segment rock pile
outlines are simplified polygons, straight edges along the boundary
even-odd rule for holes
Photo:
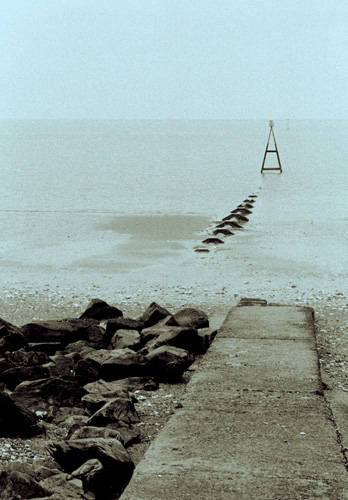
[[[237,230],[242,230],[244,226],[249,220],[248,215],[252,214],[252,210],[255,202],[258,195],[254,193],[247,198],[227,215],[220,220],[215,222],[215,226],[211,234],[201,242],[204,245],[212,245],[214,246],[223,244],[225,240],[220,238],[232,237],[235,233],[230,230],[232,229]],[[200,253],[208,253],[210,249],[205,246],[196,246],[193,251]]]
[[[69,429],[66,439],[50,442],[48,449],[55,462],[55,467],[31,466],[22,463],[12,464],[0,473],[1,498],[100,499],[117,499],[130,479],[135,467],[126,448],[140,440],[138,423],[139,418],[134,405],[138,390],[154,390],[160,381],[179,382],[196,355],[204,353],[217,333],[210,329],[208,318],[204,312],[189,307],[173,313],[153,302],[138,319],[124,317],[122,311],[95,298],[79,318],[34,322],[20,328],[0,319],[0,436],[29,437],[42,434],[49,423],[60,423]]]

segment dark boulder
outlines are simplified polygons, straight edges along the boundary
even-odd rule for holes
[[[93,319],[100,321],[104,320],[118,317],[123,316],[123,312],[116,307],[108,305],[105,301],[98,299],[92,299],[84,312],[80,317],[80,319],[84,319],[88,318]]]
[[[62,346],[81,340],[85,340],[92,345],[97,344],[96,347],[100,347],[103,342],[105,331],[101,328],[96,320],[90,319],[66,319],[62,320],[42,321],[25,325],[20,329],[28,342],[60,342]]]
[[[122,442],[122,437],[120,432],[116,429],[109,428],[105,427],[89,426],[86,425],[75,430],[68,438],[73,440],[78,439],[101,438],[108,439],[116,439]]]
[[[139,353],[137,353],[130,349],[124,348],[125,349],[103,350],[98,350],[93,353],[89,353],[85,359],[94,359],[100,366],[100,375],[103,380],[114,380],[134,376],[141,376],[144,372],[144,361],[143,356]]]
[[[142,315],[137,320],[142,323],[144,329],[154,325],[171,314],[168,310],[164,308],[155,302],[152,302]]]
[[[144,327],[144,322],[140,320],[132,319],[130,318],[121,317],[109,320],[101,324],[104,326],[105,325],[106,332],[106,336],[110,339],[115,332],[121,329],[124,330],[136,330],[140,332]]]
[[[132,424],[139,422],[139,417],[135,409],[131,396],[125,396],[123,397],[119,397],[112,399],[105,404],[89,418],[87,425],[101,427],[105,427],[109,424],[114,424],[117,428],[122,427],[131,427]]]
[[[20,329],[13,325],[0,318],[0,352],[15,351],[22,348],[26,348],[28,344]]]
[[[76,380],[65,380],[61,378],[48,378],[50,379],[45,379],[23,382],[16,387],[13,396],[14,400],[33,410],[45,410],[50,406],[81,406],[81,398],[86,392]]]
[[[146,360],[148,364],[148,372],[159,380],[166,382],[177,382],[181,380],[183,374],[193,361],[194,359],[193,355],[183,349],[172,346],[162,346],[153,350],[146,355]]]
[[[124,447],[117,439],[89,438],[55,442],[49,446],[49,450],[53,457],[61,466],[64,470],[70,474],[80,467],[86,462],[92,459],[98,460],[106,470],[109,477],[116,481],[113,490],[114,498],[121,493],[124,488],[128,483],[132,475],[134,469],[134,465],[128,453]]]
[[[27,381],[36,380],[49,377],[50,373],[48,367],[40,365],[35,366],[15,367],[6,370],[0,374],[0,381],[4,382],[11,391],[22,382]]]
[[[2,392],[0,395],[0,437],[31,437],[42,432],[42,429],[38,423],[38,420],[35,414],[24,406],[12,399],[12,397],[7,394]]]
[[[13,352],[6,353],[6,358],[15,366],[29,367],[44,364],[49,362],[49,356],[44,352],[27,351],[22,348]]]
[[[87,384],[96,380],[100,377],[100,366],[97,362],[92,359],[80,359],[75,365],[75,376],[81,385]]]
[[[134,330],[121,329],[116,331],[111,340],[109,346],[112,349],[116,349],[129,348],[135,351],[139,350],[141,346],[141,337],[138,331]]]
[[[88,496],[85,495],[83,486],[83,482],[78,478],[76,478],[62,472],[58,472],[57,474],[53,474],[42,480],[38,483],[44,488],[49,491],[53,498],[65,499],[74,500],[87,500]]]
[[[95,500],[115,499],[115,492],[111,486],[115,479],[108,474],[103,465],[98,459],[90,459],[79,467],[79,468],[72,472],[71,477],[76,478],[81,480],[85,491],[91,491],[95,496]]]
[[[2,470],[0,473],[0,494],[2,500],[27,499],[45,497],[50,496],[51,492],[38,483],[31,475],[22,472]]]
[[[174,319],[179,326],[184,327],[188,327],[197,329],[209,327],[209,320],[207,314],[203,311],[198,309],[190,308],[184,308],[177,311],[174,315]]]
[[[158,333],[153,339],[146,343],[146,344],[141,352],[145,354],[164,345],[170,346],[169,345],[182,348],[188,350],[189,352],[196,353],[198,344],[198,332],[196,329],[187,327],[163,327],[158,329]],[[157,329],[153,326],[153,330]]]
[[[90,394],[97,394],[102,396],[111,397],[119,396],[124,394],[124,391],[128,391],[133,392],[137,390],[156,390],[158,387],[158,382],[153,377],[146,376],[142,377],[131,377],[119,380],[111,381],[105,381],[101,379],[94,382],[88,384],[83,387],[85,391]]]
[[[202,248],[198,247],[200,248],[195,248],[194,251],[198,253],[208,253],[211,251],[207,248]]]

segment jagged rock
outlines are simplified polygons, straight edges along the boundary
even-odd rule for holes
[[[70,343],[80,340],[84,340],[93,345],[100,347],[104,340],[105,331],[101,328],[96,320],[90,319],[65,319],[63,320],[59,320],[43,321],[27,324],[22,327],[21,331],[28,342],[60,342],[63,347]]]
[[[94,353],[92,358],[90,353],[86,359],[93,359],[100,364],[100,375],[103,380],[114,380],[132,376],[141,376],[144,372],[144,359],[142,355],[127,348],[122,349],[116,349],[105,352],[109,353],[107,354],[101,350],[97,351],[98,354]]]
[[[110,498],[115,499],[115,493],[112,488],[113,478],[106,472],[102,463],[96,459],[90,459],[79,467],[79,468],[72,472],[71,476],[81,480],[85,491],[90,491],[94,493],[96,500]]]
[[[117,439],[90,438],[88,439],[80,439],[56,442],[49,446],[49,450],[53,457],[62,467],[66,472],[71,473],[81,466],[89,460],[94,459],[99,460],[107,472],[108,476],[116,481],[114,491],[114,498],[121,493],[124,488],[128,483],[132,475],[134,469],[134,465],[128,453],[124,447]]]
[[[116,428],[123,427],[129,427],[133,424],[139,422],[139,418],[136,411],[131,397],[127,396],[119,397],[112,399],[90,417],[87,424],[91,426],[105,427],[109,424],[115,424]]]
[[[123,312],[116,307],[108,305],[105,301],[98,299],[92,299],[84,312],[80,317],[80,319],[89,318],[101,321],[104,320],[118,317],[123,316]]]
[[[12,397],[5,393],[0,393],[0,437],[30,437],[38,434],[42,432],[42,428],[39,426],[37,417],[34,413],[22,405],[13,400]]]
[[[174,315],[174,320],[182,327],[188,327],[197,329],[209,327],[209,320],[207,315],[204,311],[192,308],[184,308],[177,311]]]
[[[105,405],[110,400],[115,397],[128,397],[128,391],[124,390],[117,393],[118,394],[113,394],[103,395],[95,393],[88,393],[82,397],[81,402],[83,406],[90,413],[88,414],[93,414]]]
[[[64,350],[64,353],[68,354],[73,352],[77,352],[78,353],[83,357],[90,352],[94,352],[95,348],[89,345],[87,341],[81,340],[74,342],[67,345]]]
[[[195,248],[194,251],[198,253],[208,253],[211,251],[207,248],[203,248],[197,247],[199,248]]]
[[[123,395],[125,391],[133,392],[136,390],[156,390],[158,387],[158,382],[152,377],[147,376],[143,377],[131,377],[119,380],[113,381],[105,381],[101,379],[83,386],[87,393],[93,394],[97,394],[102,396],[111,397],[119,396]]]
[[[58,474],[54,474],[42,480],[39,484],[46,490],[62,499],[81,500],[87,500],[88,497],[84,494],[83,484],[81,480],[64,473],[60,472]]]
[[[59,378],[48,378],[50,379],[45,379],[23,382],[16,387],[13,396],[14,400],[33,410],[45,410],[50,406],[81,406],[81,398],[85,393],[85,391],[76,380],[66,380]]]
[[[115,349],[129,348],[136,351],[141,347],[141,336],[137,330],[133,330],[119,329],[113,336],[110,342],[110,348]]]
[[[0,374],[5,371],[11,368],[13,368],[13,364],[7,359],[5,357],[1,356],[0,359]]]
[[[196,354],[203,354],[207,351],[215,337],[217,333],[217,330],[215,330],[208,328],[203,328],[198,331],[197,346]]]
[[[0,352],[15,351],[24,347],[27,347],[27,341],[23,335],[20,329],[13,325],[0,318]]]
[[[103,326],[105,326],[107,338],[111,338],[114,333],[118,330],[122,329],[123,330],[134,330],[141,331],[144,327],[143,321],[138,320],[125,317],[121,317],[109,320],[100,324]]]
[[[207,244],[222,244],[225,242],[218,238],[216,238],[210,237],[202,241],[202,243]]]
[[[45,352],[41,352],[27,351],[22,348],[13,352],[6,353],[6,358],[15,366],[29,367],[37,365],[45,364],[45,363],[49,362],[49,357]]]
[[[81,359],[76,363],[75,368],[75,376],[79,381],[82,385],[92,382],[96,380],[100,377],[100,366],[97,362],[92,359]]]
[[[123,445],[121,433],[117,430],[104,427],[90,426],[86,425],[75,430],[70,434],[69,439],[73,439],[73,440],[77,439],[98,438],[111,439],[115,439],[119,440]]]
[[[51,406],[47,415],[46,420],[50,421],[56,425],[61,426],[62,424],[67,425],[66,422],[71,420],[75,417],[75,421],[83,421],[86,416],[83,407],[60,406],[60,407]]]
[[[158,329],[159,335],[156,335],[151,341],[147,342],[141,353],[147,353],[161,346],[165,345],[169,345],[182,348],[194,353],[197,351],[198,341],[198,333],[196,329],[187,327],[163,327]],[[154,331],[157,327],[152,327]]]
[[[14,367],[7,370],[0,374],[0,380],[6,384],[8,388],[12,390],[22,382],[25,381],[35,380],[44,378],[49,377],[49,371],[48,367],[38,365],[36,366]]]
[[[50,491],[45,488],[36,481],[28,474],[22,472],[2,470],[0,473],[0,494],[2,500],[27,499],[37,497],[45,497],[50,495]]]
[[[221,219],[223,220],[221,221],[227,221],[232,219],[235,218],[235,214],[233,213],[230,214],[225,217]]]
[[[43,366],[49,371],[49,375],[46,376],[62,378],[67,378],[74,376],[75,372],[75,366],[76,362],[75,361],[76,357],[80,356],[76,353],[72,353],[72,355],[68,355],[58,354],[50,357],[51,361]]]
[[[138,319],[143,325],[143,328],[146,328],[152,326],[168,316],[172,315],[168,310],[164,308],[155,302],[152,302],[146,310]]]
[[[61,349],[61,343],[59,342],[31,342],[27,345],[30,351],[47,353],[45,354],[49,355],[53,355],[58,351]]]
[[[151,374],[162,381],[176,382],[181,380],[183,373],[193,361],[194,359],[193,355],[183,349],[171,346],[161,346],[147,354],[145,357],[148,364],[148,369]]]

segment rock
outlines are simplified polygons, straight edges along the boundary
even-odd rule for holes
[[[84,493],[83,484],[81,480],[64,473],[60,472],[50,476],[42,480],[39,484],[44,488],[50,492],[50,494],[58,495],[59,498],[64,499],[74,500],[83,499],[87,499]]]
[[[84,388],[88,393],[95,394],[99,394],[102,396],[111,397],[123,395],[125,391],[146,390],[156,390],[158,387],[158,382],[153,377],[146,376],[142,377],[131,377],[119,380],[107,382],[101,379],[89,384],[85,385]]]
[[[2,500],[27,499],[37,497],[44,497],[50,495],[50,491],[46,489],[36,481],[28,474],[22,472],[1,470],[0,473],[0,494]]]
[[[227,221],[231,219],[235,218],[235,214],[233,213],[232,213],[227,216],[223,218],[222,217],[222,221]]]
[[[35,343],[30,342],[28,345],[29,350],[32,351],[37,352],[41,352],[45,353],[49,355],[53,355],[58,351],[61,349],[61,343],[59,342],[41,342]]]
[[[141,353],[146,353],[159,347],[165,345],[170,345],[182,348],[194,353],[197,352],[197,347],[198,343],[197,341],[198,333],[196,329],[187,327],[164,327],[157,330],[161,333],[147,343]],[[153,327],[154,331],[157,327]]]
[[[12,399],[12,397],[5,393],[0,393],[0,437],[31,437],[42,432],[42,428],[39,426],[37,417],[34,413]]]
[[[115,349],[109,352],[110,354],[108,358],[101,364],[100,373],[101,378],[107,381],[110,380],[114,380],[134,376],[140,376],[144,374],[144,357],[139,353],[137,353],[127,348],[122,349]]]
[[[50,406],[81,406],[81,398],[85,393],[85,391],[76,380],[66,380],[59,378],[48,378],[50,379],[45,379],[23,382],[16,387],[13,396],[14,400],[33,410],[45,410]]]
[[[227,229],[225,229],[221,228],[221,229],[214,230],[213,233],[214,235],[218,235],[221,234],[226,236],[230,236],[234,234],[234,233]]]
[[[208,253],[211,251],[207,248],[203,248],[197,247],[199,248],[195,248],[194,251],[198,253]]]
[[[218,238],[214,238],[210,237],[211,238],[208,238],[202,241],[202,243],[207,244],[221,244],[225,243],[220,239]]]
[[[95,348],[89,345],[87,341],[81,340],[74,342],[67,345],[64,350],[64,353],[68,354],[74,352],[75,352],[79,353],[81,357],[83,357],[90,352],[94,352]]]
[[[62,320],[43,321],[32,323],[25,325],[21,328],[21,331],[28,342],[60,342],[63,347],[70,343],[80,340],[84,340],[93,345],[97,344],[96,347],[99,347],[104,338],[105,332],[99,325],[97,321],[92,319],[66,319]]]
[[[102,438],[107,439],[116,439],[122,442],[122,438],[121,433],[117,430],[104,427],[90,426],[85,426],[77,429],[69,436],[69,439],[75,440],[76,439]]]
[[[0,352],[13,351],[23,348],[27,347],[27,341],[23,335],[20,329],[13,325],[0,318]]]
[[[197,344],[196,354],[203,354],[207,351],[215,337],[217,333],[217,330],[215,330],[208,328],[203,328],[198,331],[198,335]]]
[[[41,352],[27,351],[22,348],[13,352],[6,353],[6,357],[14,366],[31,367],[36,365],[40,365],[49,362],[49,357],[45,352]]]
[[[9,360],[2,356],[0,356],[0,374],[5,371],[11,368],[13,368],[13,365]]]
[[[105,301],[98,299],[92,299],[84,312],[80,317],[80,319],[90,318],[100,321],[113,318],[117,318],[123,316],[123,312],[116,307],[108,305]]]
[[[71,476],[81,480],[85,491],[90,491],[94,493],[96,499],[110,498],[115,499],[115,492],[111,486],[114,480],[106,471],[102,463],[96,459],[90,459],[79,467],[79,468],[72,472]]]
[[[54,409],[48,413],[46,419],[58,426],[64,425],[68,427],[70,421],[77,422],[85,422],[87,421],[86,417],[85,412],[81,404],[81,407],[77,407],[63,406],[57,407],[51,406],[49,410]]]
[[[137,320],[142,323],[144,328],[146,328],[154,325],[166,317],[171,315],[169,311],[159,305],[153,301],[143,314]]]
[[[98,460],[105,469],[110,477],[116,479],[114,495],[120,494],[131,478],[134,469],[134,465],[128,453],[124,447],[117,439],[90,438],[88,439],[79,439],[55,442],[49,446],[49,450],[53,457],[62,467],[66,472],[71,473],[80,467],[86,462],[92,459]]]
[[[44,365],[48,370],[50,377],[67,378],[71,378],[75,373],[75,361],[74,356],[80,356],[76,353],[72,353],[72,355],[68,355],[58,354],[50,357],[51,362]]]
[[[162,346],[152,351],[145,356],[148,366],[149,373],[156,377],[158,380],[172,382],[176,382],[180,381],[184,372],[193,361],[194,357],[187,351],[183,349],[171,346]]]
[[[183,308],[176,312],[173,317],[177,324],[183,327],[188,327],[197,329],[209,327],[209,320],[207,315],[204,311],[192,308]]]
[[[88,383],[92,382],[96,380],[100,377],[100,366],[97,362],[92,359],[81,359],[76,363],[75,368],[75,376],[78,380],[81,385],[84,385]]]
[[[101,324],[105,326],[107,338],[111,338],[114,333],[118,330],[122,329],[123,330],[134,330],[141,331],[144,327],[144,322],[139,320],[122,317],[117,318],[109,320]]]
[[[128,397],[128,391],[125,390],[121,391],[117,394],[111,395],[112,394],[107,395],[103,395],[94,393],[90,393],[83,396],[81,400],[83,407],[88,411],[90,415],[93,414],[105,405],[110,400],[115,397]]]
[[[88,421],[87,425],[101,427],[105,427],[109,424],[114,424],[117,428],[122,427],[131,427],[132,424],[139,422],[139,418],[135,409],[132,399],[128,395],[123,397],[119,397],[112,399],[92,415]]]
[[[141,347],[141,336],[137,330],[133,330],[119,329],[113,336],[110,342],[110,347],[113,349],[121,349],[126,347],[136,351]]]
[[[17,367],[11,368],[7,370],[0,374],[0,381],[4,382],[8,387],[8,388],[12,390],[19,384],[24,381],[35,380],[45,378],[49,376],[49,370],[46,366],[36,365],[38,366],[27,367]]]

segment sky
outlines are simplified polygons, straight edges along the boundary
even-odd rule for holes
[[[97,119],[348,119],[348,0],[68,0],[0,0],[0,118]]]

